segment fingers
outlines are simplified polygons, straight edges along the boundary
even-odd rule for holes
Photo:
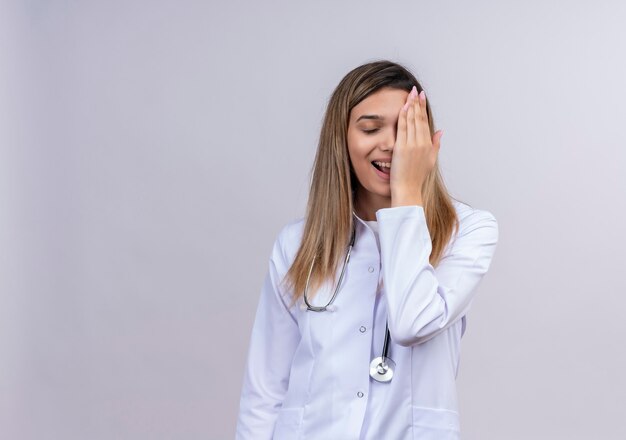
[[[405,104],[401,110],[398,120],[398,129],[396,143],[398,145],[410,145],[414,146],[429,145],[439,148],[440,140],[443,133],[441,130],[436,132],[431,138],[428,116],[425,92],[422,90],[418,95],[415,85],[408,96]]]
[[[407,126],[406,133],[406,140],[405,145],[416,145],[415,140],[416,142],[416,130],[415,117],[417,109],[416,108],[416,100],[414,97],[414,92],[412,91],[408,97],[408,108],[406,116],[406,122]]]
[[[441,141],[441,138],[443,134],[443,130],[438,130],[433,136],[433,140],[432,140],[434,147],[438,150],[439,150]]]
[[[405,145],[407,141],[407,115],[409,104],[409,99],[407,96],[407,101],[400,111],[398,118],[398,123],[396,139],[396,147]]]
[[[424,90],[422,90],[419,95],[418,112],[416,119],[417,131],[417,141],[418,145],[426,145],[431,142],[430,129],[428,122],[427,110],[426,105],[426,98]]]

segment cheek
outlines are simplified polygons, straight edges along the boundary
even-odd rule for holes
[[[347,139],[347,145],[350,162],[352,163],[353,168],[358,167],[359,155],[360,157],[359,150],[359,146],[357,141],[354,137],[349,135]]]
[[[348,149],[350,157],[354,161],[362,161],[365,157],[370,148],[366,139],[364,139],[361,137],[352,135],[348,137]]]
[[[355,153],[357,143],[354,135],[349,129],[347,137],[347,145],[348,151],[351,157],[353,157]]]

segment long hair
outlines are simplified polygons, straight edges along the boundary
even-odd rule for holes
[[[343,263],[353,225],[354,193],[357,179],[350,161],[347,145],[347,132],[351,110],[364,99],[384,87],[410,91],[415,84],[418,94],[423,89],[415,77],[403,65],[385,60],[379,60],[359,66],[348,73],[340,82],[330,98],[324,118],[313,168],[302,239],[294,260],[283,281],[292,293],[292,305],[302,296],[313,258],[316,262],[311,273],[307,297],[312,298],[320,285],[329,280],[336,282],[337,265]],[[422,185],[422,198],[428,228],[432,241],[432,250],[429,260],[433,268],[438,264],[455,227],[458,231],[459,225],[455,209],[440,174],[437,161]],[[428,99],[426,105],[431,138],[436,131]]]

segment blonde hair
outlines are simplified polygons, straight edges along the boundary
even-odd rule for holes
[[[410,91],[414,84],[420,93],[422,87],[414,76],[403,65],[385,60],[379,60],[359,66],[348,73],[340,82],[332,94],[325,114],[313,167],[302,240],[294,260],[283,281],[288,284],[287,290],[292,292],[292,306],[302,296],[313,258],[315,262],[311,276],[307,297],[312,298],[315,292],[324,282],[331,279],[335,284],[337,265],[343,263],[353,225],[354,193],[356,178],[349,157],[347,145],[347,133],[351,109],[370,95],[384,87]],[[433,267],[438,264],[455,228],[459,226],[457,215],[440,173],[437,162],[422,186],[422,198],[428,228],[432,241],[432,249],[429,261]],[[435,131],[430,105],[427,100],[427,111],[431,138]]]

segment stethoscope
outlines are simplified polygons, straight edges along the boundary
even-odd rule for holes
[[[388,323],[386,323],[385,337],[381,356],[372,359],[370,366],[370,376],[375,380],[379,382],[388,382],[392,379],[394,370],[396,366],[394,361],[388,357],[390,335]],[[352,233],[345,260],[344,261],[340,277],[330,300],[325,306],[314,306],[309,303],[307,296],[309,283],[315,260],[315,256],[313,257],[305,286],[303,297],[306,307],[304,309],[307,311],[321,312],[326,311],[334,311],[335,309],[332,304],[338,294],[339,288],[343,279],[348,261],[355,241],[356,229],[354,222],[353,224]]]

